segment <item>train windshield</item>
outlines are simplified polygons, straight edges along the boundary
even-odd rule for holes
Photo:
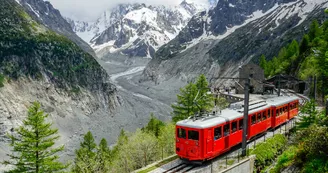
[[[199,140],[199,132],[198,131],[188,130],[188,139],[193,140]]]
[[[186,139],[186,130],[181,128],[178,128],[178,132],[177,130],[178,135],[177,133],[178,138],[182,138]]]

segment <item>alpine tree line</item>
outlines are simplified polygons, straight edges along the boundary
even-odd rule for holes
[[[105,138],[102,138],[98,145],[90,131],[85,134],[79,147],[75,152],[75,158],[70,164],[64,164],[59,161],[59,155],[64,149],[63,145],[56,147],[55,142],[59,138],[58,129],[52,127],[52,123],[45,119],[49,116],[42,111],[40,103],[34,102],[28,109],[27,118],[23,121],[23,125],[13,131],[13,133],[8,135],[11,141],[9,145],[12,147],[12,153],[7,155],[11,158],[0,163],[7,165],[12,165],[12,169],[7,173],[24,172],[33,172],[37,173],[50,172],[94,173],[115,172],[130,172],[172,155],[175,153],[175,123],[180,120],[187,118],[202,111],[211,111],[214,106],[214,101],[221,110],[227,106],[227,102],[222,98],[215,98],[209,92],[208,83],[204,75],[200,75],[195,83],[190,83],[180,90],[180,94],[177,95],[177,103],[172,104],[173,111],[172,118],[173,122],[164,123],[151,114],[150,119],[147,125],[133,133],[126,132],[122,129],[118,138],[116,145],[110,148]]]
[[[318,21],[314,20],[309,28],[309,32],[305,34],[300,42],[294,40],[288,45],[280,50],[279,54],[268,61],[264,55],[260,58],[260,66],[264,69],[266,77],[270,77],[279,74],[287,74],[298,77],[304,80],[310,78],[317,77],[318,81],[318,92],[323,96],[328,95],[328,41],[328,20],[324,21],[321,26]],[[328,16],[328,10],[325,10],[325,11]]]

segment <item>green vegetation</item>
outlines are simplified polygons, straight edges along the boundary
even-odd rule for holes
[[[277,164],[271,172],[276,173],[281,172],[285,168],[291,165],[294,165],[300,168],[301,172],[309,172],[324,173],[328,171],[328,127],[328,118],[324,112],[317,111],[314,109],[316,105],[314,101],[310,101],[312,102],[307,102],[301,110],[302,116],[299,123],[297,123],[297,131],[295,139],[293,143],[278,159]]]
[[[52,31],[32,20],[32,19],[18,4],[11,0],[9,1],[0,1],[0,45],[2,45],[0,52],[0,73],[9,78],[16,79],[22,76],[28,76],[37,80],[42,79],[41,74],[45,74],[59,87],[67,89],[78,86],[85,87],[90,87],[94,85],[95,81],[103,81],[104,71],[92,56],[85,52],[69,39]]]
[[[84,141],[80,143],[80,148],[75,152],[76,156],[72,170],[72,172],[76,172],[95,173],[100,172],[98,173],[107,172],[111,169],[109,169],[111,158],[111,153],[106,140],[103,138],[100,143],[98,147],[94,140],[92,133],[89,131],[84,137]]]
[[[209,88],[205,75],[200,75],[196,82],[197,83],[190,83],[186,86],[184,88],[180,88],[180,94],[177,95],[177,103],[172,105],[173,111],[173,122],[177,122],[177,121],[185,119],[201,111],[211,111],[214,105],[215,98],[212,94],[208,94]],[[216,100],[219,107],[223,109],[224,108],[228,105],[225,99],[221,98],[217,100]]]
[[[259,144],[252,150],[250,152],[251,155],[255,154],[256,156],[255,166],[256,166],[258,170],[261,170],[266,166],[272,163],[278,153],[282,151],[287,142],[287,140],[285,136],[281,134],[278,134],[271,138],[270,138],[266,141]]]
[[[5,77],[4,75],[0,74],[0,88],[3,87],[4,87]]]
[[[300,77],[302,79],[307,79],[315,76],[319,79],[318,85],[319,93],[326,95],[328,94],[328,90],[327,87],[322,87],[328,85],[327,81],[328,77],[328,19],[321,25],[315,19],[309,28],[309,33],[303,36],[301,43],[294,40],[288,45],[282,48],[279,53],[277,57],[273,57],[271,61],[267,61],[263,55],[260,59],[260,65],[265,71],[266,77],[270,77],[279,74],[287,74]]]
[[[7,172],[33,172],[37,173],[46,172],[56,172],[61,171],[67,168],[69,166],[63,164],[58,161],[59,157],[58,157],[57,153],[64,150],[64,146],[54,147],[56,141],[59,137],[58,133],[58,129],[51,129],[52,123],[46,123],[46,118],[49,116],[43,112],[40,108],[40,103],[34,102],[32,106],[28,110],[28,114],[27,118],[23,121],[23,125],[16,129],[14,134],[8,135],[11,140],[11,144],[9,145],[13,147],[13,154],[7,154],[10,156],[10,160],[4,162],[3,164],[8,165],[13,165],[14,169]]]
[[[157,137],[159,136],[161,128],[163,128],[165,125],[165,123],[164,123],[156,118],[155,118],[153,113],[151,113],[151,118],[149,122],[146,127],[142,128],[142,130],[147,132],[152,133]]]
[[[122,129],[117,142],[111,151],[108,147],[106,140],[102,139],[98,147],[90,131],[84,136],[84,140],[81,144],[80,148],[76,151],[76,157],[72,168],[72,172],[124,172],[130,172],[167,157],[173,155],[175,152],[175,126],[170,123],[166,124],[155,118],[152,113],[149,123],[142,130],[138,129],[133,133],[127,133]],[[168,163],[164,161],[148,169],[154,169],[162,164]]]
[[[293,160],[296,156],[297,148],[298,147],[293,146],[289,147],[286,151],[285,150],[283,154],[278,157],[277,162],[277,163],[274,169],[270,170],[271,173],[280,173],[282,169],[283,168],[287,167],[293,164]]]

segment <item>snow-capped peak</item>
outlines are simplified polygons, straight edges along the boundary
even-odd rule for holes
[[[110,10],[105,11],[95,22],[86,22],[67,19],[76,33],[83,39],[89,43],[97,52],[112,53],[121,53],[130,56],[153,57],[155,52],[159,47],[173,39],[182,29],[195,14],[208,9],[209,5],[195,3],[184,0],[182,3],[175,7],[157,6],[148,6],[144,4],[121,4]]]

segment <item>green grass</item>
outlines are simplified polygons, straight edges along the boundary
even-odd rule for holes
[[[235,163],[235,160],[228,160],[227,163],[227,165],[231,165]]]
[[[168,159],[164,160],[161,162],[155,165],[144,170],[142,170],[136,173],[147,173],[160,167],[172,161],[177,159],[178,157],[179,156],[175,156],[173,157],[172,157]]]
[[[5,76],[2,74],[0,74],[0,88],[3,87],[4,87]]]

